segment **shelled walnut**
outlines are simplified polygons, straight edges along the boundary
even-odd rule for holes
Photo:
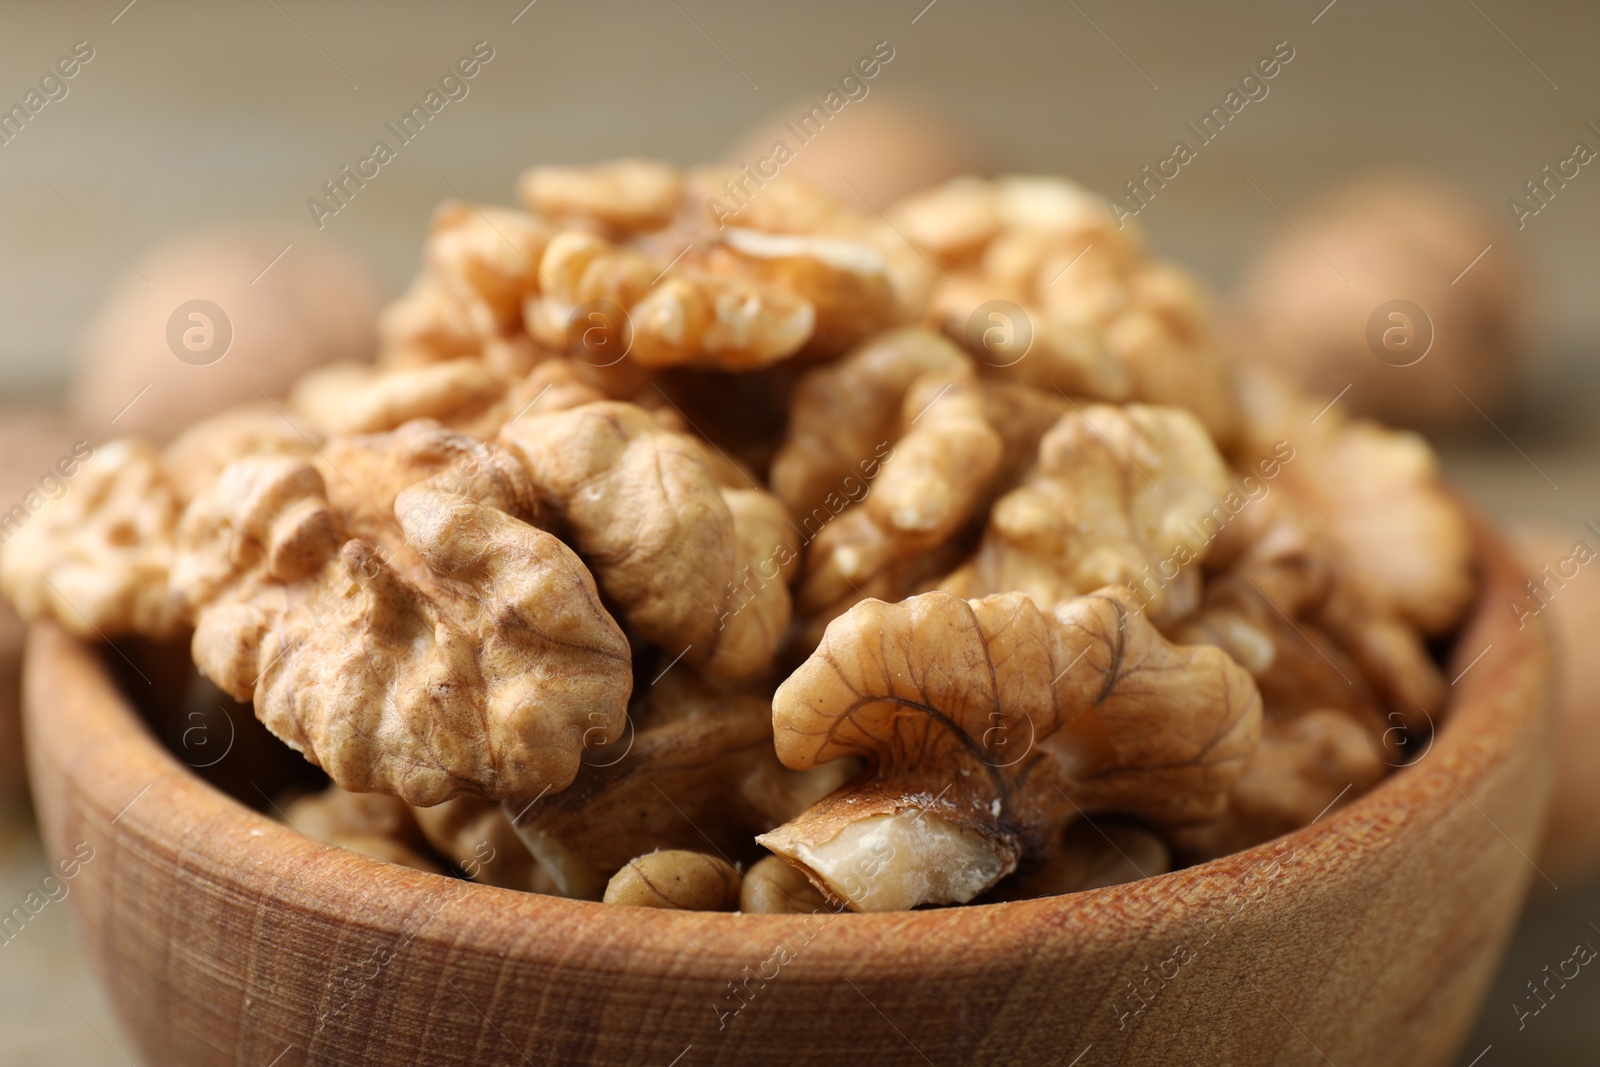
[[[630,161],[529,170],[518,187],[525,210],[446,204],[433,217],[416,282],[383,316],[377,362],[330,364],[303,376],[282,404],[227,408],[160,450],[137,440],[100,446],[60,498],[29,509],[0,550],[0,586],[30,618],[53,617],[85,637],[191,635],[194,663],[336,784],[295,809],[327,839],[514,889],[639,906],[758,912],[881,911],[1072,892],[1167,870],[1289,833],[1377,785],[1447,709],[1439,657],[1477,593],[1468,527],[1423,442],[1319,407],[1224,357],[1198,288],[1077,186],[1053,179],[957,180],[869,213],[795,181],[769,182],[729,212],[706,207],[728,173]]]

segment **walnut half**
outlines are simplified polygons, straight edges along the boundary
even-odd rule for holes
[[[1049,615],[1020,593],[968,601],[938,591],[893,604],[864,600],[829,626],[821,646],[778,690],[774,698],[775,734],[780,760],[802,770],[842,756],[864,756],[874,769],[758,841],[803,869],[820,888],[859,911],[900,910],[927,903],[964,903],[984,892],[1024,861],[1037,862],[1054,852],[1065,826],[1088,812],[1124,813],[1159,825],[1215,818],[1260,739],[1262,702],[1250,675],[1218,648],[1172,645],[1156,630],[1127,590],[1112,588],[1063,602]]]

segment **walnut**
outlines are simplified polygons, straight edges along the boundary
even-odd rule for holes
[[[829,626],[821,647],[776,691],[773,716],[779,757],[790,767],[808,768],[848,754],[868,758],[872,771],[758,841],[804,869],[818,886],[857,910],[881,911],[972,900],[1024,862],[1037,863],[1054,851],[1065,826],[1083,813],[1115,811],[1163,824],[1214,819],[1258,742],[1262,703],[1250,676],[1219,649],[1167,643],[1125,589],[1112,588],[1061,603],[1047,616],[1021,593],[968,601],[943,593],[924,594],[895,605],[866,600]]]
[[[8,537],[0,554],[0,586],[25,619],[51,617],[81,637],[107,639],[129,634],[166,638],[179,630],[185,620],[181,605],[170,596],[168,583],[180,506],[152,445],[138,439],[123,439],[92,449],[58,497],[48,500]]]
[[[310,427],[302,428],[271,403],[256,402],[225,410],[188,428],[162,451],[161,464],[180,504],[185,505],[213,482],[230,463],[248,455],[277,455],[310,456],[322,442]]]
[[[853,488],[873,479],[891,443],[899,434],[905,393],[924,372],[960,373],[971,361],[949,341],[924,329],[897,330],[870,340],[836,362],[808,371],[794,390],[786,436],[771,466],[771,487],[803,524],[833,496],[841,500],[854,494]],[[825,522],[826,514],[807,530],[813,535]]]
[[[841,611],[885,575],[948,541],[987,506],[993,479],[1001,464],[1004,448],[1002,438],[989,424],[984,398],[968,367],[957,374],[934,372],[920,377],[907,392],[902,422],[909,426],[895,444],[865,500],[820,531],[808,549],[806,578],[799,599],[808,612]]]
[[[484,362],[474,359],[457,359],[415,366],[374,367],[352,364],[333,364],[302,377],[289,396],[289,412],[302,417],[315,433],[328,437],[390,430],[414,419],[433,419],[448,425],[465,423],[482,413],[503,396],[507,384]]]
[[[505,809],[515,820],[515,830],[552,876],[557,894],[598,900],[608,879],[632,858],[654,849],[712,848],[728,855],[747,853],[752,836],[783,823],[838,786],[854,766],[830,767],[800,773],[782,766],[773,749],[771,699],[743,690],[722,691],[680,667],[667,672],[650,690],[636,721],[616,744],[592,750],[574,783],[562,792],[505,802]]]
[[[1292,460],[1283,464],[1277,482],[1305,516],[1319,525],[1333,547],[1336,581],[1314,619],[1348,652],[1383,699],[1416,729],[1443,710],[1447,687],[1426,647],[1426,638],[1446,633],[1459,621],[1475,594],[1470,527],[1444,486],[1432,450],[1416,435],[1386,430],[1370,422],[1346,419],[1336,407],[1319,412],[1317,403],[1296,395],[1267,375],[1258,372],[1243,377],[1248,447],[1266,453],[1269,439],[1292,442]]]
[[[1319,708],[1285,721],[1266,720],[1262,728],[1260,746],[1229,793],[1227,813],[1202,825],[1172,828],[1168,833],[1176,848],[1192,861],[1201,861],[1247,848],[1309,824],[1342,799],[1346,805],[1383,779],[1388,770],[1378,738],[1343,711]]]
[[[499,804],[477,797],[461,795],[434,806],[409,809],[422,835],[433,848],[449,859],[476,881],[505,888],[551,894],[555,892],[554,881],[525,847]]]
[[[1246,268],[1235,299],[1234,352],[1277,368],[1313,394],[1327,398],[1348,390],[1339,405],[1390,423],[1436,432],[1485,431],[1484,413],[1497,422],[1515,394],[1530,353],[1528,327],[1534,319],[1524,260],[1500,210],[1439,179],[1404,173],[1368,175],[1337,187],[1314,203],[1292,211],[1296,228],[1283,228]],[[1511,199],[1512,215],[1541,207],[1538,200]]]
[[[518,194],[530,210],[547,217],[592,220],[620,233],[657,230],[671,222],[683,202],[684,183],[679,171],[667,164],[641,159],[624,159],[586,167],[541,166],[528,169],[518,181]]]
[[[381,312],[378,325],[383,361],[390,365],[410,365],[455,359],[478,355],[483,349],[484,339],[459,286],[451,287],[441,279],[425,271],[417,276],[405,292]]]
[[[539,264],[553,233],[546,225],[518,211],[501,208],[480,209],[462,202],[448,201],[436,208],[423,254],[427,271],[454,295],[476,334],[487,337],[519,329],[523,300],[540,289]]]
[[[911,241],[941,265],[947,284],[936,297],[932,316],[953,338],[966,342],[988,371],[1000,378],[1103,400],[1132,400],[1187,408],[1220,440],[1232,438],[1238,415],[1229,371],[1200,293],[1181,271],[1145,259],[1134,227],[1119,228],[1102,200],[1068,181],[1010,176],[990,183],[964,178],[908,198],[888,210]],[[975,314],[991,301],[1009,301],[1017,310],[998,312],[999,320]],[[1007,335],[996,351],[989,323]],[[1020,330],[1030,335],[1030,345],[1016,354]]]
[[[601,365],[627,358],[646,367],[701,365],[750,370],[794,355],[811,335],[816,321],[816,310],[797,294],[747,278],[710,273],[693,263],[671,267],[629,247],[616,246],[593,234],[569,231],[552,240],[540,265],[546,281],[542,294],[528,301],[523,314],[530,335],[540,342]]]
[[[982,543],[973,559],[949,578],[944,587],[966,598],[1011,590],[1024,592],[1043,608],[1107,584],[1125,584],[1136,590],[1161,625],[1186,615],[1199,605],[1201,572],[1192,564],[1204,560],[1212,540],[1206,525],[1230,488],[1226,468],[1202,426],[1188,412],[1170,408],[1093,405],[1064,415],[1039,443],[1039,461],[1030,479],[995,503]]]
[[[600,402],[557,413],[525,417],[504,426],[498,439],[525,465],[540,501],[552,511],[625,619],[644,638],[721,677],[753,677],[766,671],[789,619],[789,594],[781,569],[795,554],[783,507],[764,491],[722,487],[705,460],[706,449],[694,438],[665,430],[649,412],[628,403]]]
[[[395,798],[381,795],[352,793],[331,786],[322,792],[303,796],[287,804],[281,809],[284,819],[290,827],[315,840],[347,849],[372,858],[431,873],[443,873],[439,865],[429,857],[427,844],[405,803]]]
[[[815,323],[807,342],[808,349],[823,355],[834,355],[906,319],[912,310],[901,305],[891,280],[889,263],[874,247],[864,242],[831,236],[772,234],[752,229],[727,229],[707,259],[707,270],[750,278],[795,295],[813,308]]]
[[[525,475],[507,454],[427,423],[414,423],[393,434],[331,441],[315,464],[290,457],[250,457],[233,464],[184,514],[173,581],[197,615],[193,651],[199,669],[237,700],[254,699],[258,718],[347,790],[387,792],[424,807],[463,793],[499,798],[564,787],[576,773],[585,738],[571,735],[569,726],[598,727],[594,740],[611,739],[622,729],[631,681],[630,649],[582,564],[558,539],[526,521],[537,513]]]
[[[650,853],[633,859],[610,880],[605,889],[604,903],[615,905],[701,911],[732,911],[739,903],[741,876],[738,870],[721,858],[692,851],[675,850]]]
[[[776,856],[767,856],[753,865],[744,875],[740,893],[739,911],[749,914],[800,914],[813,913],[828,908],[827,898],[813,886],[803,872]]]

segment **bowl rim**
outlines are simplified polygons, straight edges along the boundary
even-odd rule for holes
[[[618,935],[615,906],[490,886],[379,861],[311,839],[213,788],[159,744],[96,652],[54,622],[30,626],[24,672],[26,744],[33,781],[48,781],[47,763],[69,787],[71,796],[36,797],[42,823],[58,823],[62,811],[127,845],[167,855],[180,867],[234,883],[311,915],[343,923],[358,915],[383,928],[427,915],[413,936],[504,958],[564,959],[582,951],[588,969],[621,973],[638,970],[642,956],[676,957],[687,942],[709,966],[758,962],[806,921],[805,916],[628,909],[626,935]],[[884,913],[823,912],[827,921],[845,914],[851,935],[804,942],[818,965],[859,966],[863,943],[895,942],[880,974],[979,971],[992,951],[1030,957],[1040,949],[1040,931],[1102,926],[1114,914],[1153,924],[1163,912],[1194,919],[1195,908],[1284,867],[1357,862],[1346,842],[1471,799],[1508,746],[1526,732],[1548,737],[1550,686],[1548,624],[1539,618],[1521,630],[1510,626],[1514,614],[1496,609],[1507,592],[1519,590],[1522,571],[1497,535],[1470,511],[1480,595],[1460,628],[1446,668],[1455,681],[1446,719],[1423,754],[1344,807],[1297,830],[1252,848],[1169,873],[1083,892],[1009,902]],[[521,935],[507,940],[507,923],[522,927]],[[986,953],[969,951],[976,937],[982,937]]]

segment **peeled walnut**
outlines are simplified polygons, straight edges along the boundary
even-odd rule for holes
[[[691,851],[666,851],[647,854],[631,860],[606,884],[604,903],[615,905],[701,911],[732,911],[738,905],[741,877],[737,869],[721,858]]]
[[[1201,296],[1186,274],[1144,258],[1136,227],[1120,228],[1102,199],[1069,182],[1047,178],[1009,177],[990,182],[964,178],[909,197],[888,211],[908,237],[939,264],[950,284],[936,291],[933,315],[945,331],[968,346],[985,370],[996,378],[1103,400],[1132,400],[1187,408],[1220,440],[1232,438],[1238,418],[1230,374]]]
[[[1314,620],[1353,658],[1381,698],[1414,729],[1422,729],[1444,709],[1447,687],[1426,646],[1426,637],[1445,633],[1459,621],[1475,593],[1470,527],[1443,485],[1435,457],[1422,439],[1363,421],[1348,421],[1336,407],[1319,414],[1316,403],[1292,393],[1272,376],[1257,371],[1243,376],[1247,447],[1264,454],[1273,439],[1293,445],[1275,482],[1305,516],[1319,524],[1333,547],[1335,582]]]
[[[1064,415],[1039,443],[1039,462],[1028,481],[995,503],[982,545],[972,560],[948,579],[944,588],[968,598],[1017,589],[1045,608],[1104,585],[1127,583],[1162,624],[1183,616],[1199,605],[1200,568],[1211,542],[1203,524],[1228,491],[1229,481],[1221,459],[1198,420],[1182,410],[1152,407],[1093,405]]]
[[[886,258],[869,243],[832,236],[773,234],[754,229],[728,228],[713,247],[705,265],[712,271],[753,278],[798,296],[813,308],[815,322],[806,344],[810,351],[831,356],[904,320],[912,309],[900,306]]]
[[[780,686],[773,703],[778,754],[787,766],[806,769],[849,754],[866,757],[873,767],[865,776],[758,840],[773,852],[803,867],[821,889],[862,912],[971,901],[1025,861],[1038,862],[1052,853],[1065,826],[1084,813],[1118,811],[1164,824],[1215,818],[1258,743],[1262,705],[1250,676],[1219,649],[1172,645],[1159,635],[1127,590],[1109,589],[1062,603],[1049,616],[1016,592],[968,601],[942,593],[925,594],[894,605],[867,600],[830,625],[819,650]]]
[[[305,419],[315,433],[327,436],[392,430],[414,419],[431,419],[450,425],[464,424],[485,411],[505,394],[506,381],[480,359],[458,359],[416,366],[374,367],[341,363],[322,368],[301,378],[290,393],[288,411]]]
[[[1352,802],[1384,778],[1388,770],[1379,739],[1373,731],[1338,709],[1317,709],[1287,720],[1268,719],[1263,725],[1260,746],[1229,793],[1227,810],[1220,818],[1195,826],[1173,828],[1167,832],[1177,851],[1197,862],[1245,849],[1311,823],[1320,815]]]
[[[439,805],[409,809],[420,832],[434,849],[457,865],[476,881],[501,887],[548,894],[555,891],[554,882],[523,844],[499,804],[473,796],[458,796]]]
[[[748,914],[803,914],[816,912],[828,907],[827,898],[814,887],[803,872],[778,857],[769,856],[756,863],[745,873],[741,888],[739,910]]]
[[[667,226],[679,210],[683,196],[683,180],[679,172],[668,164],[642,159],[622,159],[590,166],[538,166],[524,172],[518,182],[518,194],[530,210],[550,218],[592,220],[618,232],[651,231]]]
[[[524,473],[510,456],[423,422],[392,434],[330,442],[315,464],[288,457],[249,457],[232,465],[184,514],[172,583],[195,612],[194,656],[199,669],[237,700],[255,700],[257,715],[271,730],[349,790],[391,792],[416,805],[428,806],[462,793],[498,798],[564,787],[576,773],[585,738],[569,729],[598,727],[593,742],[615,738],[623,726],[632,673],[628,646],[581,561],[556,538],[526,521],[538,511]]]
[[[471,322],[481,335],[492,336],[520,328],[522,301],[540,288],[539,263],[553,235],[551,229],[523,213],[503,208],[480,209],[461,202],[447,202],[436,208],[423,256],[428,271],[455,294],[465,308]]]
[[[665,430],[649,412],[627,403],[601,402],[558,413],[524,417],[503,427],[499,440],[527,469],[535,492],[592,567],[601,586],[618,605],[627,623],[653,644],[684,654],[689,662],[725,678],[751,677],[766,671],[789,619],[789,596],[783,569],[796,556],[782,504],[760,490],[724,488],[706,462],[704,447],[689,436]]]
[[[322,441],[313,429],[298,424],[271,403],[257,402],[225,410],[188,428],[162,451],[161,464],[180,504],[185,505],[213,482],[230,463],[248,455],[277,455],[310,456]]]
[[[1399,425],[1434,431],[1460,429],[1487,431],[1482,411],[1497,419],[1513,395],[1525,358],[1530,308],[1516,238],[1482,203],[1438,177],[1419,174],[1373,174],[1335,188],[1304,209],[1292,212],[1297,228],[1284,230],[1250,263],[1235,299],[1233,337],[1239,354],[1278,369],[1313,394],[1329,398],[1349,388],[1339,405]]]
[[[180,605],[169,593],[168,578],[173,559],[173,537],[179,514],[178,502],[161,469],[156,449],[144,441],[125,438],[92,449],[85,445],[71,453],[73,474],[57,498],[48,501],[11,535],[0,554],[0,587],[26,619],[51,617],[81,637],[106,639],[131,633],[161,638],[173,634],[185,621]]]
[[[301,797],[285,805],[281,813],[292,828],[315,840],[345,848],[369,857],[431,873],[444,873],[439,865],[427,855],[427,845],[408,807],[396,798],[382,795],[353,793],[331,786],[322,792]]]
[[[743,690],[724,691],[676,667],[651,686],[644,706],[619,742],[591,751],[575,782],[565,790],[504,803],[522,840],[549,872],[559,895],[597,899],[610,876],[631,858],[653,849],[713,848],[734,857],[748,852],[753,836],[781,824],[836,787],[855,768],[846,764],[801,773],[784,767],[774,754],[770,699]]]
[[[881,462],[899,432],[906,391],[925,372],[960,373],[970,361],[948,340],[923,329],[906,329],[887,333],[867,342],[838,361],[807,372],[794,391],[786,436],[772,464],[771,483],[774,491],[803,522],[834,497],[840,510],[854,489],[875,477]]]

